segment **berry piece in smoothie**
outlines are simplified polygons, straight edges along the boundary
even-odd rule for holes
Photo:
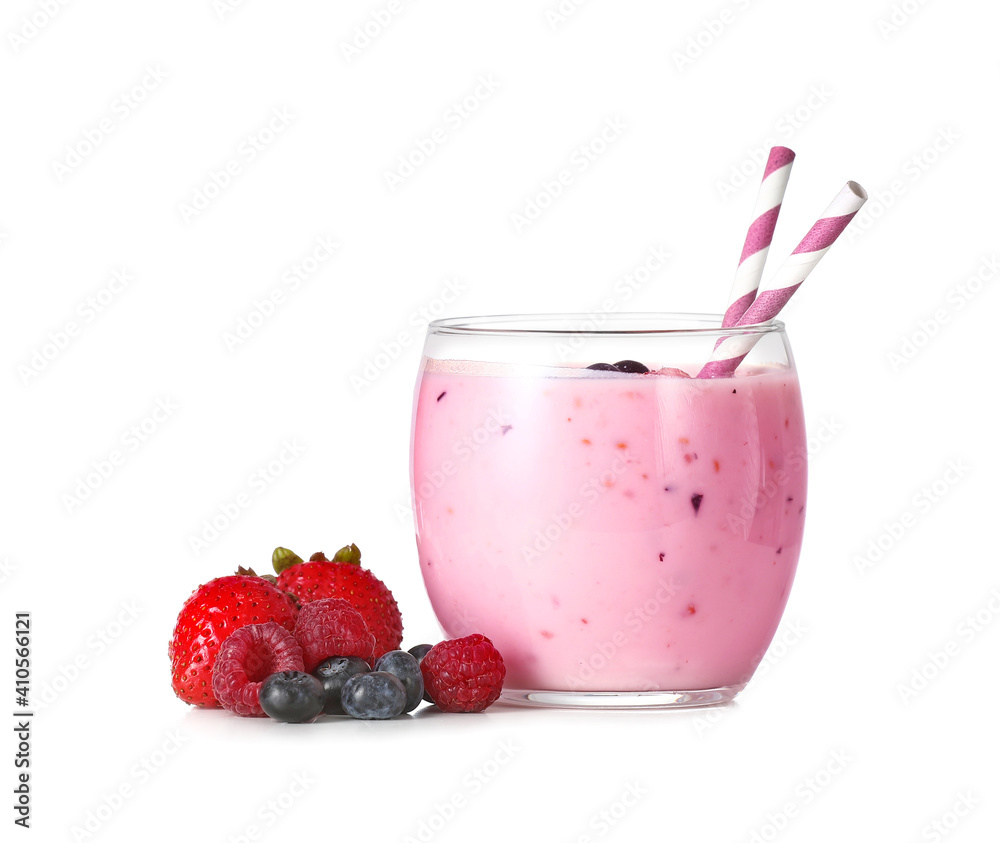
[[[690,379],[691,375],[682,369],[670,367],[663,367],[652,372],[654,374],[671,377],[674,377]]]
[[[289,723],[305,723],[314,721],[323,711],[324,696],[322,684],[317,678],[301,671],[282,671],[271,675],[265,681],[260,690],[260,706],[267,715],[273,719]]]
[[[602,363],[596,363],[585,367],[589,370],[602,371],[614,371],[616,372],[620,370],[616,366],[612,364]]]
[[[625,359],[617,362],[613,365],[620,371],[629,373],[644,374],[650,371],[645,365],[637,361]]]

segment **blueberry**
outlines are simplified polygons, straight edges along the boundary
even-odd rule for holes
[[[428,644],[420,644],[411,648],[408,652],[416,658],[419,665],[423,659],[433,646]],[[423,700],[430,703],[434,703],[428,694],[425,689],[423,693]]]
[[[370,671],[370,667],[364,659],[353,657],[332,657],[321,662],[313,672],[314,676],[320,680],[324,690],[324,704],[323,713],[332,715],[342,715],[346,713],[341,704],[341,694],[343,686],[350,677]]]
[[[614,364],[615,368],[622,372],[643,374],[649,372],[648,367],[641,363],[633,360],[625,359]]]
[[[396,676],[382,671],[355,675],[346,681],[342,691],[342,705],[346,713],[357,719],[390,719],[403,713],[407,702],[407,693],[401,681]]]
[[[419,644],[409,649],[407,652],[413,656],[417,660],[418,664],[422,661],[423,657],[429,652],[433,645],[427,644]]]
[[[406,706],[403,712],[409,712],[418,706],[424,694],[424,684],[421,669],[417,660],[411,653],[400,650],[395,650],[384,654],[375,662],[375,671],[384,671],[397,677],[402,683],[406,691]]]
[[[322,683],[315,677],[299,671],[284,671],[270,675],[263,683],[259,693],[259,702],[262,709],[269,717],[283,722],[296,723],[310,722],[322,713],[324,698]]]
[[[596,363],[585,367],[590,370],[603,371],[620,371],[615,365],[604,363]]]

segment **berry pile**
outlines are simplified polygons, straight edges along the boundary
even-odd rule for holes
[[[340,549],[331,560],[317,552],[307,562],[285,548],[276,548],[271,560],[277,576],[257,576],[252,570],[240,568],[236,575],[217,578],[197,589],[181,609],[168,650],[175,694],[189,704],[209,708],[223,708],[242,717],[269,717],[287,723],[312,722],[322,715],[345,715],[364,720],[390,719],[414,710],[423,699],[448,712],[481,712],[499,698],[506,670],[501,656],[486,636],[476,634],[431,645],[423,644],[401,651],[403,622],[395,600],[384,583],[360,565],[361,551],[353,544]]]

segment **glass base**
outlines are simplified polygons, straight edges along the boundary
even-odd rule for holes
[[[541,708],[627,710],[691,708],[725,704],[733,700],[743,689],[746,683],[700,690],[680,691],[574,691],[503,689],[500,701],[509,704]]]

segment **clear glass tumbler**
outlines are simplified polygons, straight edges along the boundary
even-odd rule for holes
[[[788,598],[801,546],[806,499],[806,441],[799,383],[782,322],[738,329],[757,341],[732,377],[696,378],[719,338],[733,334],[716,315],[656,314],[527,315],[446,319],[429,325],[415,397],[411,454],[411,477],[420,568],[436,615],[449,638],[481,632],[495,643],[508,665],[503,700],[538,706],[602,708],[691,706],[727,702],[742,690],[767,651]],[[626,371],[590,369],[588,365],[623,361]]]

